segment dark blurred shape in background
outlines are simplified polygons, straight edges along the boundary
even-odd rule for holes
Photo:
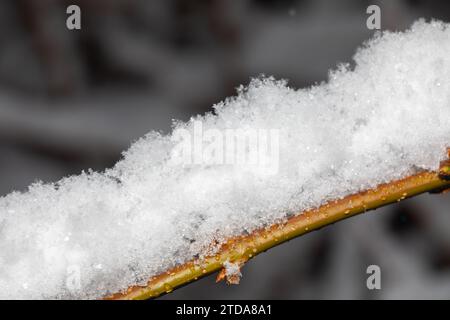
[[[5,0],[0,2],[0,194],[4,195],[14,190],[25,190],[26,186],[37,180],[50,181],[91,168],[101,170],[114,164],[131,142],[151,130],[169,131],[172,119],[186,120],[192,115],[210,111],[213,104],[234,93],[235,87],[248,83],[250,78],[262,74],[288,79],[291,86],[302,87],[326,80],[328,70],[341,62],[349,62],[356,48],[374,33],[366,28],[366,9],[371,3],[381,6],[382,29],[403,30],[419,17],[450,21],[450,2],[417,0],[354,1],[298,0],[251,0],[237,1],[215,0],[173,0],[169,1],[125,0],[68,1],[48,0]],[[358,217],[293,241],[258,257],[244,268],[244,278],[239,286],[216,285],[213,278],[209,277],[166,296],[172,298],[450,298],[450,197],[425,195],[413,200]],[[78,4],[82,11],[82,31],[71,31],[66,28],[66,6]],[[382,290],[369,291],[366,287],[366,267],[371,264],[380,265],[382,272]]]

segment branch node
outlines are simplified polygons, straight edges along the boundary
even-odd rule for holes
[[[233,262],[229,262],[228,260],[223,263],[223,267],[218,274],[216,279],[216,283],[222,281],[226,279],[226,283],[229,285],[236,285],[240,283],[240,280],[242,276],[241,269],[247,260],[243,259]]]

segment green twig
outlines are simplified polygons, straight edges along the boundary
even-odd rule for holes
[[[353,195],[348,196],[342,199],[330,202],[316,209],[303,212],[290,218],[286,222],[275,224],[268,228],[258,230],[248,235],[232,238],[222,245],[216,254],[199,260],[193,260],[178,266],[162,274],[151,278],[145,286],[132,286],[125,291],[108,297],[105,299],[143,299],[154,298],[171,291],[176,288],[222,269],[226,261],[242,265],[256,255],[284,242],[314,230],[358,214],[426,192],[438,191],[439,192],[450,188],[450,162],[443,162],[439,172],[424,172]],[[218,279],[224,278],[224,273],[220,272]]]

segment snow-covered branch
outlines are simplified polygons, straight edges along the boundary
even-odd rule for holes
[[[130,288],[128,297],[146,297],[158,295],[186,282],[229,265],[226,275],[236,275],[236,267],[255,254],[283,241],[354,214],[423,192],[447,186],[448,182],[440,177],[450,170],[440,162],[446,160],[450,134],[450,26],[444,23],[419,21],[404,33],[383,33],[369,42],[355,54],[355,66],[342,65],[330,74],[329,81],[307,89],[293,90],[286,82],[267,78],[254,79],[248,87],[239,89],[239,95],[215,106],[215,113],[196,117],[185,123],[175,123],[173,134],[165,135],[153,132],[133,144],[118,164],[102,173],[92,172],[66,178],[54,184],[33,184],[26,193],[13,193],[0,199],[0,298],[101,298]]]

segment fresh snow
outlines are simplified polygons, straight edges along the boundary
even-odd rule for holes
[[[135,142],[116,166],[102,173],[90,172],[67,178],[53,184],[33,183],[25,193],[12,193],[0,199],[0,298],[96,298],[125,289],[128,285],[145,283],[150,277],[188,260],[211,253],[210,244],[284,219],[290,215],[341,197],[426,169],[435,170],[444,158],[450,135],[450,24],[418,21],[405,33],[384,32],[365,44],[356,54],[352,65],[341,65],[329,74],[329,81],[306,89],[295,90],[287,86],[286,81],[269,78],[254,79],[247,88],[240,88],[237,96],[216,105],[214,113],[196,117],[185,123],[174,123],[174,135],[163,135],[153,132]],[[268,174],[262,166],[241,165],[237,163],[179,162],[179,141],[173,138],[181,132],[195,134],[195,126],[199,122],[204,132],[220,134],[227,130],[250,129],[277,133],[278,141],[269,148],[278,152],[276,170]],[[204,148],[193,147],[191,158],[204,159]],[[209,141],[201,139],[202,146],[207,147]]]
[[[241,276],[242,276],[240,269],[241,266],[240,266],[239,262],[237,262],[233,263],[227,260],[223,264],[223,265],[225,272],[225,277],[227,281],[228,284],[239,284]]]

